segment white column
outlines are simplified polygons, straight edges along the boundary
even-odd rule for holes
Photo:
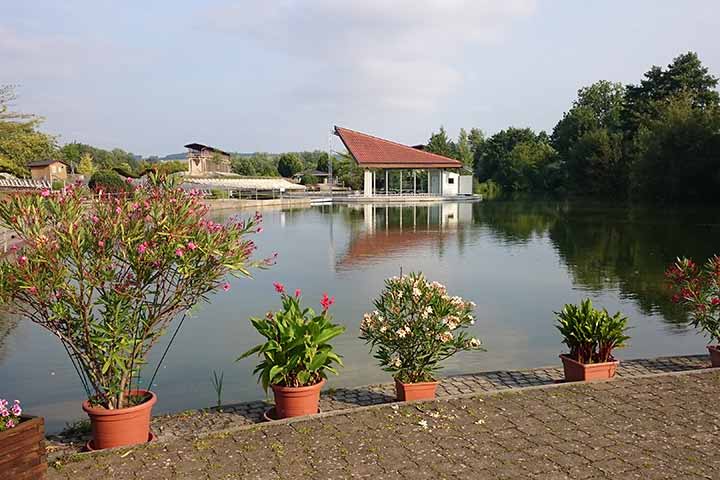
[[[389,176],[388,174],[388,170],[385,170],[385,194],[387,197],[388,193],[388,180]]]
[[[404,194],[403,193],[403,170],[399,170],[399,187],[400,195]]]
[[[417,195],[417,175],[416,177],[417,171],[413,169],[413,194],[416,195]]]
[[[365,197],[371,197],[373,194],[373,182],[372,184],[373,176],[373,172],[369,170],[364,170],[364,184],[363,193]]]

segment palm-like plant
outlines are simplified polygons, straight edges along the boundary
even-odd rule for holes
[[[325,295],[322,300],[323,312],[317,315],[311,308],[303,308],[301,304],[300,291],[296,291],[296,296],[286,295],[283,285],[276,284],[276,289],[282,296],[283,309],[275,313],[268,312],[265,318],[252,318],[251,322],[258,332],[268,340],[242,354],[237,361],[257,353],[262,358],[253,373],[259,375],[259,381],[266,392],[270,385],[290,387],[300,387],[314,385],[326,378],[326,371],[338,374],[333,364],[342,365],[341,357],[334,352],[332,347],[328,342],[345,331],[345,327],[333,324],[328,310],[333,301]]]
[[[582,364],[611,362],[613,349],[624,347],[630,337],[626,335],[628,319],[619,312],[612,316],[605,309],[599,310],[594,308],[590,299],[585,299],[579,305],[566,304],[560,312],[556,312],[557,320],[556,327],[564,338],[563,342],[571,349],[568,356]]]

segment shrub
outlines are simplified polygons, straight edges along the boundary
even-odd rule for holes
[[[54,180],[53,179],[51,188],[56,191],[64,188],[65,184],[63,181],[59,180]]]
[[[691,260],[686,258],[678,259],[666,272],[666,277],[673,293],[672,301],[682,306],[689,315],[691,325],[699,329],[714,342],[720,343],[720,258],[716,254],[706,262],[701,269]]]
[[[57,336],[67,351],[91,402],[109,409],[121,408],[133,404],[126,391],[138,388],[139,375],[151,349],[176,319],[180,318],[179,329],[188,310],[217,290],[229,290],[226,273],[249,276],[249,268],[267,266],[271,260],[251,261],[256,246],[246,237],[259,230],[260,215],[243,221],[235,219],[223,226],[203,218],[208,209],[197,198],[154,178],[146,187],[137,187],[124,196],[91,195],[87,190],[68,187],[57,194],[46,190],[38,194],[15,194],[0,204],[0,221],[24,241],[14,254],[0,260],[0,301]]]
[[[302,308],[301,303],[301,292],[297,289],[294,296],[286,294],[283,284],[275,283],[276,290],[281,296],[283,309],[275,313],[268,312],[265,318],[252,318],[251,322],[255,328],[267,341],[243,353],[237,361],[257,353],[262,359],[253,372],[259,375],[259,380],[266,392],[270,385],[297,387],[315,385],[326,377],[326,371],[338,374],[332,363],[342,366],[341,357],[333,352],[333,348],[328,342],[345,331],[345,327],[333,324],[328,309],[335,301],[324,293],[321,303],[323,310],[319,315],[310,308]]]
[[[0,432],[16,427],[20,423],[22,411],[19,400],[15,400],[11,407],[7,400],[0,398]]]
[[[211,189],[210,192],[212,198],[217,199],[225,199],[229,198],[229,194],[227,190],[219,189]]]
[[[478,338],[470,338],[462,330],[475,323],[472,312],[475,304],[456,296],[450,298],[444,286],[436,282],[429,283],[420,272],[400,277],[393,277],[386,280],[384,289],[374,303],[377,310],[365,314],[362,321],[360,338],[370,344],[383,370],[393,373],[394,378],[404,383],[434,381],[434,373],[440,369],[439,363],[460,351],[482,349]]]
[[[112,170],[99,170],[92,175],[88,183],[89,188],[96,191],[101,191],[111,193],[127,192],[130,188],[130,186],[126,180],[116,172]]]
[[[626,335],[628,319],[620,314],[619,312],[612,316],[605,309],[601,310],[594,309],[590,299],[584,299],[580,305],[566,304],[560,312],[555,312],[557,319],[556,327],[564,337],[563,342],[570,348],[569,357],[584,364],[609,362],[613,360],[612,351],[617,348],[622,348],[630,337]]]

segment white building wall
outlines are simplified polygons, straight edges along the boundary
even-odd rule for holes
[[[458,193],[461,195],[471,195],[473,192],[473,175],[460,175],[459,180],[459,188]]]
[[[373,172],[370,170],[364,170],[364,196],[369,197],[373,196]]]
[[[459,177],[460,177],[458,173],[442,170],[442,196],[458,196]]]

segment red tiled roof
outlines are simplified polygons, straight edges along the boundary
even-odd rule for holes
[[[462,167],[462,163],[456,160],[376,137],[367,134],[336,126],[335,131],[351,154],[360,166],[371,168],[458,168]]]

